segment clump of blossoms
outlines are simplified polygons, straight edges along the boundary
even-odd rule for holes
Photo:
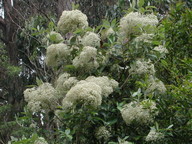
[[[70,107],[77,105],[79,103],[83,103],[83,105],[89,105],[93,107],[94,108],[99,107],[97,106],[101,105],[102,97],[108,97],[108,95],[112,93],[114,89],[118,87],[118,82],[112,79],[111,80],[107,77],[105,76],[101,77],[97,77],[91,76],[84,80],[82,80],[80,81],[67,92],[66,96],[63,100],[63,105],[64,109]]]
[[[40,112],[42,110],[53,110],[57,105],[58,95],[56,91],[52,86],[51,84],[47,83],[43,83],[43,84],[36,88],[25,89],[24,94],[25,101],[29,102],[28,103],[27,107],[33,112]]]
[[[67,59],[70,55],[71,51],[66,44],[60,43],[58,44],[53,44],[48,47],[46,53],[46,62],[47,66],[51,66],[52,67],[57,66],[63,61],[67,60]]]
[[[69,32],[73,32],[77,29],[80,28],[84,28],[88,26],[87,16],[80,11],[78,10],[73,10],[71,11],[63,11],[63,12],[58,22],[57,26],[59,31],[65,34],[65,33]]]
[[[152,50],[159,52],[161,54],[167,54],[168,52],[168,51],[164,46],[160,45],[158,46],[157,46]]]
[[[157,78],[151,75],[150,74],[148,81],[149,86],[148,87],[145,92],[145,95],[147,95],[147,94],[156,92],[160,94],[164,94],[166,91],[167,90],[163,82],[161,81]]]
[[[42,137],[40,137],[36,140],[35,140],[34,144],[48,144],[46,140]]]
[[[130,67],[131,67],[129,71],[130,74],[140,74],[138,75],[145,74],[149,74],[154,75],[155,73],[154,63],[153,65],[150,60],[146,61],[142,59],[140,59],[136,60],[133,64],[132,63]]]
[[[73,65],[77,68],[82,68],[86,71],[89,71],[95,69],[99,67],[99,63],[97,61],[97,49],[93,47],[87,46],[85,46],[77,57],[75,57],[75,59],[73,61]]]
[[[105,142],[106,141],[110,138],[111,134],[110,133],[105,126],[101,126],[97,128],[95,132],[95,136],[98,140],[102,140],[102,138]]]
[[[148,142],[156,143],[162,141],[164,138],[164,134],[161,133],[156,131],[155,129],[151,129],[145,140]]]
[[[101,90],[100,86],[99,86],[93,82],[89,82],[82,80],[81,80],[67,92],[66,96],[63,100],[62,104],[64,109],[71,109],[71,108],[76,106],[77,104],[81,104],[85,106],[89,105],[90,107],[97,108],[101,103],[102,99]]]
[[[101,87],[102,95],[105,97],[107,97],[114,91],[112,90],[118,87],[118,82],[112,79],[110,79],[106,76],[98,77],[91,76],[87,78],[86,77],[86,81],[90,82],[94,82],[95,83]]]
[[[158,24],[158,20],[156,16],[152,14],[145,15],[137,12],[132,12],[121,18],[120,22],[119,31],[119,36],[123,41],[126,38],[130,39],[129,38],[132,34],[137,35],[138,35],[144,32],[149,33],[153,32],[154,27]]]
[[[61,94],[66,94],[68,90],[70,90],[71,87],[75,85],[78,81],[76,77],[70,77],[70,74],[66,73],[65,73],[61,75],[60,75],[56,82],[56,90]]]
[[[154,34],[150,34],[144,33],[134,39],[135,42],[142,42],[147,43],[151,43],[154,36]]]
[[[123,120],[127,123],[125,124],[129,125],[135,122],[138,124],[143,125],[141,124],[145,124],[147,125],[153,122],[153,119],[156,114],[157,116],[157,110],[155,102],[147,100],[147,102],[146,101],[146,100],[139,103],[140,102],[130,102],[130,103],[125,105],[121,111],[121,116],[122,114]],[[147,103],[147,105],[145,104]]]
[[[99,47],[100,47],[100,42],[101,40],[99,35],[93,32],[87,32],[83,37],[81,40],[81,41],[84,46]]]

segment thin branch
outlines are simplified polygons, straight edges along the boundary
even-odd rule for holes
[[[34,3],[31,3],[32,7],[28,4],[27,4],[28,3],[24,1],[26,5],[28,5],[28,7],[32,9],[33,6],[35,9],[36,9],[46,17],[46,18],[54,23],[54,21],[48,17],[48,15],[40,9],[38,8],[37,7]]]
[[[128,81],[130,77],[130,75],[128,75],[126,79],[122,85],[121,84],[120,89],[122,89]]]
[[[34,7],[48,19],[48,20],[53,22],[54,24],[54,21],[48,17],[48,15],[40,9],[36,7],[33,3],[31,3],[33,7]]]

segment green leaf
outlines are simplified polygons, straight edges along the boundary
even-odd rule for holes
[[[143,7],[144,3],[145,3],[144,0],[139,0],[138,2],[138,6],[139,8]]]
[[[116,24],[116,19],[113,19],[112,23],[111,21],[111,27],[114,28]]]
[[[70,44],[73,45],[76,43],[76,37],[75,36],[70,39]]]
[[[130,7],[134,9],[135,9],[136,3],[136,1],[134,0],[132,0],[132,4],[130,1]]]
[[[36,77],[36,82],[38,86],[42,85],[43,83],[43,81]]]
[[[28,85],[25,87],[30,88],[32,88],[36,86],[37,85]]]
[[[110,22],[106,20],[103,20],[103,25],[105,28],[109,28],[110,26]]]
[[[65,71],[74,71],[76,69],[74,65],[66,65],[64,68]]]
[[[116,118],[112,120],[107,122],[107,125],[112,125],[116,123],[117,122],[117,118]]]
[[[171,125],[166,128],[169,129],[173,127],[173,124],[171,124]]]
[[[117,144],[119,143],[113,142],[108,142],[108,144]]]
[[[168,67],[168,63],[164,60],[161,60],[161,64],[165,67]]]
[[[53,35],[50,35],[49,39],[54,42],[56,41],[56,34],[51,34]]]

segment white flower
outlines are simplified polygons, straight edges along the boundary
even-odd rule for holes
[[[102,98],[101,93],[101,89],[98,85],[93,82],[89,82],[82,80],[81,80],[67,92],[66,96],[63,100],[62,104],[64,109],[70,109],[72,107],[76,106],[77,104],[81,104],[85,106],[88,105],[94,108],[99,107],[97,106],[101,105]]]
[[[146,95],[150,93],[157,92],[160,94],[164,94],[166,91],[167,90],[163,82],[161,81],[157,78],[151,75],[151,77],[150,75],[148,81],[149,85],[145,92],[145,96]]]
[[[43,84],[36,88],[26,89],[24,92],[24,97],[25,99],[28,103],[28,108],[33,112],[38,112],[42,110],[42,109],[47,110],[54,109],[57,105],[58,95],[56,91],[52,86],[51,84],[47,83],[43,83]]]
[[[131,67],[129,71],[130,74],[140,74],[138,75],[145,74],[149,74],[154,75],[155,73],[154,65],[152,64],[150,60],[146,61],[145,62],[142,58],[141,60],[136,60],[136,62],[132,64],[131,63]]]
[[[148,100],[146,101],[148,102],[144,101],[143,101],[139,103],[137,102],[132,102],[128,104],[127,103],[121,111],[122,116],[124,121],[125,121],[127,125],[129,125],[135,122],[138,124],[151,124],[149,123],[153,122],[153,117],[159,113],[156,113],[157,110],[156,105],[154,102]],[[147,105],[145,104],[147,103]]]
[[[68,90],[70,90],[70,88],[74,86],[78,81],[76,78],[77,77],[70,77],[70,74],[66,73],[63,74],[57,79],[56,84],[56,90],[58,90],[62,95],[67,93]]]
[[[56,81],[56,87],[59,86],[63,85],[63,82],[67,80],[70,76],[70,74],[68,73],[63,73],[63,75],[62,73]]]
[[[66,44],[60,43],[58,44],[54,44],[50,45],[47,49],[46,56],[46,64],[49,66],[58,66],[58,64],[59,64],[63,61],[67,59],[69,56],[71,51],[67,46]]]
[[[164,54],[168,53],[168,51],[164,46],[160,45],[156,47],[153,49],[153,50],[158,52],[162,54]]]
[[[156,130],[155,129],[151,129],[145,140],[148,142],[158,142],[163,139],[164,139],[164,135],[161,133],[160,132],[156,132]]]
[[[95,137],[99,140],[100,140],[104,139],[102,140],[106,141],[110,138],[111,134],[110,133],[105,126],[101,126],[97,128],[95,133]]]
[[[31,112],[39,112],[43,109],[41,105],[41,102],[40,101],[36,101],[34,98],[34,100],[30,100],[27,105],[28,109],[30,109]]]
[[[88,26],[87,17],[87,16],[80,11],[78,10],[73,10],[71,11],[63,11],[63,12],[58,22],[57,26],[59,31],[65,33],[69,32],[73,32],[77,29],[80,28],[84,28]]]
[[[93,32],[87,32],[82,39],[83,40],[81,40],[83,45],[86,46],[96,47],[100,47],[100,43],[101,39],[100,41],[100,36],[97,34]]]
[[[156,16],[152,14],[148,15],[144,15],[140,13],[136,12],[132,12],[121,18],[120,23],[120,27],[119,31],[120,33],[120,37],[123,41],[125,38],[129,38],[132,34],[136,35],[140,34],[144,32],[149,33],[153,32],[154,27],[158,24],[158,20]]]
[[[34,96],[35,98],[36,93],[36,89],[34,86],[33,88],[29,88],[24,91],[24,97],[26,102],[29,102]]]
[[[35,140],[34,144],[48,144],[46,140],[42,137],[40,137],[36,140]]]
[[[79,56],[75,57],[75,59],[73,61],[73,65],[77,68],[83,68],[83,70],[87,71],[95,69],[99,67],[99,65],[97,61],[97,49],[93,47],[87,46],[85,47],[84,47]]]
[[[107,97],[114,91],[112,90],[118,87],[118,82],[112,79],[111,80],[107,77],[105,76],[101,77],[97,77],[91,76],[86,79],[86,81],[90,82],[94,82],[96,84],[101,87],[102,95],[105,97]]]
[[[151,43],[151,41],[154,36],[154,34],[150,34],[144,33],[134,39],[135,42],[140,42]]]

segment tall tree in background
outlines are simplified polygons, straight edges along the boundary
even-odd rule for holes
[[[26,24],[29,20],[29,18],[38,15],[44,17],[48,21],[52,21],[50,16],[58,18],[61,14],[64,9],[70,9],[71,0],[66,1],[58,0],[60,1],[52,0],[18,0],[14,1],[10,0],[0,0],[2,14],[0,17],[0,45],[1,43],[0,52],[0,110],[1,114],[0,127],[0,143],[6,143],[10,137],[11,133],[15,126],[13,123],[15,114],[23,109],[23,91],[26,85],[30,84],[34,84],[36,77],[30,72],[33,70],[39,69],[39,67],[32,67],[32,69],[27,68],[32,65],[30,61],[26,61],[23,56],[22,49],[25,45],[29,45],[28,41],[22,41],[18,35],[24,29]],[[28,36],[33,40],[37,39],[25,32],[24,38]],[[29,52],[33,53],[33,49]],[[67,5],[64,4],[67,2]],[[25,63],[25,65],[22,64]]]

